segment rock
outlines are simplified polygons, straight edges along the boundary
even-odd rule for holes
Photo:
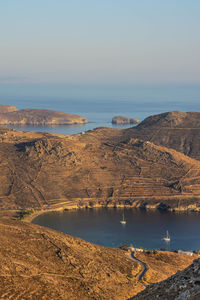
[[[159,283],[153,284],[145,289],[145,290],[129,300],[147,300],[145,299],[151,300],[158,299],[162,300],[169,299],[182,300],[186,299],[195,300],[200,299],[199,279],[199,275],[198,273],[200,269],[200,259],[196,259],[189,267],[182,271],[177,272],[176,274],[170,277],[166,280]]]
[[[138,119],[125,117],[126,116],[116,116],[112,118],[112,123],[115,124],[138,124],[140,121]]]
[[[3,113],[2,114],[0,109],[0,124],[5,125],[11,124],[16,125],[32,125],[36,126],[55,125],[65,125],[78,124],[87,123],[88,121],[84,117],[73,114],[53,111],[52,110],[38,109],[32,109],[14,110],[7,112],[5,112],[5,108]]]

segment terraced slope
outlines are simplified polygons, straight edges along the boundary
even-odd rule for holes
[[[154,207],[180,209],[190,208],[199,210],[200,204],[200,162],[183,155],[173,150],[136,139],[126,137],[122,140],[123,131],[101,128],[91,131],[83,135],[67,136],[36,133],[26,133],[11,131],[3,128],[0,132],[0,169],[0,208],[7,208],[44,207],[71,202],[78,205],[87,204],[91,201],[105,205],[112,204],[125,204],[138,207]]]

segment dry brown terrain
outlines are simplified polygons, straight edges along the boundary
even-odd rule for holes
[[[142,253],[140,252],[136,252],[135,254],[136,258],[137,258],[145,263],[146,263],[149,268],[149,269],[143,278],[143,280],[147,285],[154,283],[162,281],[166,279],[179,270],[183,270],[184,269],[193,262],[194,258],[190,256],[182,254],[178,254],[170,252],[164,251],[157,251],[159,252],[155,254],[151,252],[150,253],[146,252]]]
[[[159,145],[174,149],[187,155],[193,158],[200,160],[200,151],[199,153],[200,145],[200,112],[189,112],[185,113],[177,111],[174,111],[148,117],[136,127],[129,129],[125,130],[124,133],[125,135],[130,136],[141,139],[145,141],[150,141],[158,145]]]
[[[123,250],[107,248],[92,244],[84,241],[49,229],[19,221],[10,221],[4,218],[0,220],[0,262],[1,266],[0,277],[0,299],[10,300],[11,299],[69,299],[125,299],[135,294],[143,289],[142,284],[138,283],[135,277],[140,270],[140,266],[126,256]]]
[[[184,209],[188,208],[199,210],[200,206],[200,162],[183,155],[173,150],[158,146],[151,143],[125,137],[122,142],[123,131],[106,128],[101,128],[73,136],[54,135],[41,133],[25,133],[1,128],[0,135],[0,207],[6,209],[13,209],[33,207],[45,207],[57,204],[68,204],[73,203],[81,205],[86,204],[91,201],[105,205],[126,204],[134,207]]]
[[[130,298],[145,288],[142,283],[138,282],[136,278],[141,271],[141,266],[129,258],[126,252],[122,250],[108,248],[89,243],[77,238],[72,237],[46,228],[20,221],[16,221],[0,217],[0,262],[1,266],[0,277],[0,299],[10,300],[35,299],[46,299],[50,300],[65,299],[117,299],[121,300]],[[188,265],[192,262],[192,258],[183,261],[182,255],[176,254],[166,254],[165,265],[167,269],[167,274],[171,275],[178,270]],[[156,273],[158,278],[163,274],[163,262],[161,265],[159,256],[155,255],[151,259],[150,268],[148,272],[151,274],[151,266],[157,265]],[[156,282],[154,275],[152,281]],[[176,266],[173,265],[176,260]],[[165,257],[165,253],[161,256]]]
[[[52,110],[40,109],[28,109],[18,110],[12,107],[8,107],[4,108],[4,107],[0,105],[0,124],[9,125],[7,124],[20,125],[33,125],[38,126],[53,125],[78,124],[87,123],[88,121],[84,117],[73,114],[53,111]]]

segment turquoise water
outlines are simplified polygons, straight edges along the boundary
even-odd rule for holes
[[[122,218],[123,210],[119,209],[103,208],[101,209],[86,209],[70,211],[48,213],[41,215],[34,219],[33,223],[52,228],[59,231],[70,234],[70,235],[82,238],[87,241],[106,246],[113,247],[118,247],[123,244],[131,244],[137,247],[141,246],[147,249],[158,249],[162,248],[171,249],[178,249],[193,250],[200,249],[200,215],[196,213],[179,213],[181,214],[156,211],[150,211],[131,209],[125,209],[125,218],[127,222],[125,226],[121,225],[120,221]],[[166,235],[166,230],[168,230],[172,241],[168,244],[161,239]]]

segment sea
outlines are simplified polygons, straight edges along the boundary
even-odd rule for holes
[[[102,127],[125,128],[133,125],[114,125],[110,122],[114,116],[120,115],[139,119],[141,121],[148,116],[165,112],[177,110],[184,112],[191,111],[200,111],[200,85],[180,85],[172,86],[150,86],[114,87],[90,87],[85,88],[81,87],[73,87],[73,89],[55,88],[47,86],[42,88],[36,86],[34,90],[32,89],[24,91],[22,87],[15,90],[9,89],[5,91],[5,87],[2,91],[0,85],[0,104],[4,104],[13,105],[20,109],[27,108],[47,109],[80,115],[88,119],[89,123],[81,125],[49,126],[42,127],[24,126],[10,126],[10,128],[26,131],[41,131],[53,133],[70,134],[74,134],[89,130],[98,127]]]

